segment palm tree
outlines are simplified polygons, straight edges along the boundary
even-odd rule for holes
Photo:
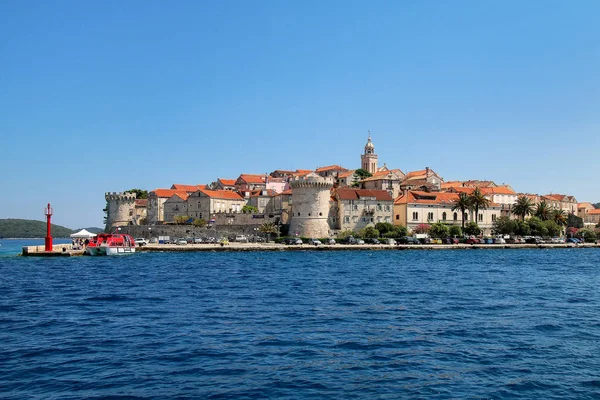
[[[271,241],[270,240],[270,235],[273,234],[279,234],[279,230],[276,224],[275,224],[271,222],[265,222],[259,227],[259,231],[263,233],[267,234],[267,242]]]
[[[491,201],[483,195],[479,188],[475,188],[469,197],[471,204],[472,208],[475,212],[475,221],[477,224],[478,218],[478,213],[479,209],[485,210],[491,205]]]
[[[521,217],[524,222],[526,216],[531,215],[533,212],[534,207],[529,197],[523,195],[523,196],[518,197],[517,202],[513,205],[512,212],[513,214]]]
[[[541,201],[537,206],[535,210],[534,215],[539,218],[543,221],[549,220],[552,216],[552,211],[550,207],[545,201]]]
[[[460,193],[458,199],[455,200],[452,206],[451,210],[453,211],[460,210],[461,212],[462,228],[464,232],[465,224],[465,211],[467,210],[471,210],[471,202],[468,195],[464,193]]]
[[[561,229],[561,235],[562,233],[562,228],[567,225],[568,219],[568,217],[565,211],[561,209],[556,209],[558,210],[554,210],[552,217],[553,220],[558,224]]]

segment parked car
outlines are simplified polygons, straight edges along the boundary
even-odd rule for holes
[[[336,244],[336,240],[333,238],[329,238],[328,240],[328,244],[330,245],[334,245]]]
[[[529,237],[526,239],[526,243],[531,244],[541,244],[542,242],[539,238],[533,237]]]
[[[443,243],[446,244],[458,244],[459,242],[459,240],[457,238],[447,237],[443,239]]]
[[[423,237],[418,239],[421,244],[431,244],[432,242],[431,238],[427,237]]]
[[[322,245],[321,241],[317,239],[312,238],[314,239],[310,239],[308,243],[311,245],[318,246]]]
[[[506,240],[505,239],[501,237],[498,237],[494,239],[494,243],[497,244],[505,244],[506,242]]]
[[[237,242],[248,243],[248,238],[244,235],[236,235],[234,241]]]
[[[150,243],[157,244],[158,244],[159,240],[158,242],[158,238],[154,237],[150,239]]]
[[[365,242],[369,244],[381,244],[381,242],[376,238],[371,238],[369,239],[365,239]]]
[[[135,238],[134,240],[137,245],[140,246],[144,246],[148,244],[148,242],[143,238]]]
[[[357,244],[357,240],[352,236],[349,236],[345,239],[345,243],[348,244]]]
[[[177,239],[176,238],[175,244],[178,245],[187,245],[187,241],[185,239],[181,238]]]
[[[357,239],[356,242],[357,245],[364,245],[365,243],[363,239]]]
[[[419,240],[413,237],[409,236],[404,236],[400,238],[397,241],[398,244],[404,244],[415,245],[420,244]]]
[[[194,241],[195,244],[199,244],[203,242],[202,238],[195,238]]]
[[[386,239],[384,243],[388,245],[395,245],[397,244],[396,240],[392,238],[387,238],[389,239]]]
[[[580,242],[581,241],[577,238],[569,238],[565,241],[568,243],[570,243],[579,244]]]
[[[480,239],[477,238],[472,236],[472,237],[467,238],[466,242],[464,243],[471,244],[479,244],[481,243]]]

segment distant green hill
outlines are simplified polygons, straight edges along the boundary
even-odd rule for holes
[[[598,208],[596,209],[600,208],[600,202],[598,203],[593,204],[595,208]]]
[[[46,236],[46,222],[42,221],[19,219],[0,219],[0,237],[9,238],[42,238]],[[61,226],[52,224],[52,231],[51,233],[53,237],[69,237],[69,235],[75,232],[74,230]]]
[[[88,227],[84,228],[80,228],[75,231],[81,231],[79,230],[84,229],[88,231],[88,232],[95,233],[99,233],[104,232],[104,230],[103,228],[93,227]]]

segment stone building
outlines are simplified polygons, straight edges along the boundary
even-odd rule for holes
[[[111,232],[116,227],[139,223],[135,216],[135,207],[136,193],[124,192],[119,193],[115,192],[107,192],[105,195],[105,199],[107,203],[106,214],[106,221],[105,232]]]
[[[476,222],[484,235],[490,235],[494,223],[497,218],[501,216],[501,205],[492,203],[488,209],[484,210],[479,209],[479,214],[476,219],[473,213],[468,211],[462,216],[460,210],[452,211],[454,204],[459,197],[459,193],[409,191],[396,199],[394,203],[394,224],[407,227],[409,231],[413,231],[419,224],[430,224],[440,222],[447,224],[461,226],[464,218],[465,225],[469,222]]]
[[[359,181],[363,189],[376,190],[384,190],[388,192],[393,199],[399,196],[401,191],[401,184],[404,178],[404,173],[398,169],[390,170],[376,172],[372,176]]]
[[[330,219],[333,228],[344,231],[347,230],[357,231],[368,226],[373,226],[377,223],[382,222],[392,223],[393,209],[393,199],[389,193],[385,190],[376,190],[345,188],[337,188],[333,194],[334,201],[331,208]]]
[[[438,191],[442,188],[443,178],[434,171],[427,166],[424,170],[412,171],[407,173],[404,180],[401,185],[402,188],[405,193],[410,190],[414,190],[421,187],[430,187],[432,191]]]
[[[330,205],[330,191],[333,186],[333,179],[329,178],[324,178],[314,173],[310,173],[304,177],[291,181],[292,197],[293,201],[292,208],[292,216],[290,224],[289,234],[298,236],[319,238],[329,236],[330,230],[328,222],[328,218]]]
[[[148,224],[159,224],[165,222],[164,207],[164,203],[172,196],[177,193],[183,195],[187,195],[190,193],[184,190],[170,189],[156,189],[148,193],[147,220]],[[194,190],[198,190],[197,188]]]
[[[199,218],[209,221],[214,213],[239,213],[246,203],[245,199],[237,193],[229,190],[205,190],[199,190],[193,193],[187,198],[188,208],[188,214],[193,218]]]
[[[331,166],[320,167],[315,170],[315,173],[321,176],[322,177],[326,178],[331,177],[329,178],[337,179],[337,178],[340,173],[344,173],[348,171],[347,169],[342,167],[338,165],[329,165]]]
[[[267,174],[241,174],[238,178],[235,183],[236,190],[244,197],[248,197],[251,191],[266,189],[267,179]]]
[[[163,205],[164,209],[164,222],[174,222],[176,217],[189,216],[188,209],[188,202],[187,204],[188,195],[186,192],[174,193],[170,198],[165,201]]]

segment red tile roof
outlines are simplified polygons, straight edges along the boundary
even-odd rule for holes
[[[241,174],[238,180],[242,180],[246,182],[247,183],[260,184],[264,184],[266,181],[267,175],[265,174]]]
[[[512,195],[516,195],[515,191],[505,186],[498,186],[496,187],[481,187],[480,190],[484,195],[491,194]]]
[[[136,199],[135,202],[135,206],[144,207],[148,206],[147,205],[148,200],[146,199]]]
[[[588,215],[600,215],[600,209],[593,209],[588,211]]]
[[[236,179],[228,179],[218,178],[218,181],[225,186],[235,186]]]
[[[315,172],[320,173],[320,172],[333,171],[344,171],[348,170],[338,165],[331,165],[329,166],[321,167],[316,169]]]
[[[164,198],[168,198],[177,193],[187,194],[188,193],[184,190],[170,189],[156,189],[152,191],[151,190],[150,194],[154,193],[157,197]],[[199,190],[198,189],[197,187],[194,191],[195,191]]]
[[[395,201],[394,204],[421,203],[419,204],[440,204],[445,205],[454,203],[459,197],[459,193],[441,192],[430,192],[412,191],[408,191],[407,194],[399,196]]]
[[[189,192],[194,192],[206,186],[204,185],[191,185],[177,184],[173,184],[171,188],[172,189],[184,191]]]
[[[363,197],[374,197],[380,201],[393,201],[393,199],[387,191],[383,190],[352,189],[350,188],[337,188],[336,190],[338,198],[341,200],[357,200]]]
[[[224,199],[239,200],[243,200],[243,197],[236,192],[229,190],[211,190],[203,189],[199,191],[201,192],[209,197],[214,198]]]

